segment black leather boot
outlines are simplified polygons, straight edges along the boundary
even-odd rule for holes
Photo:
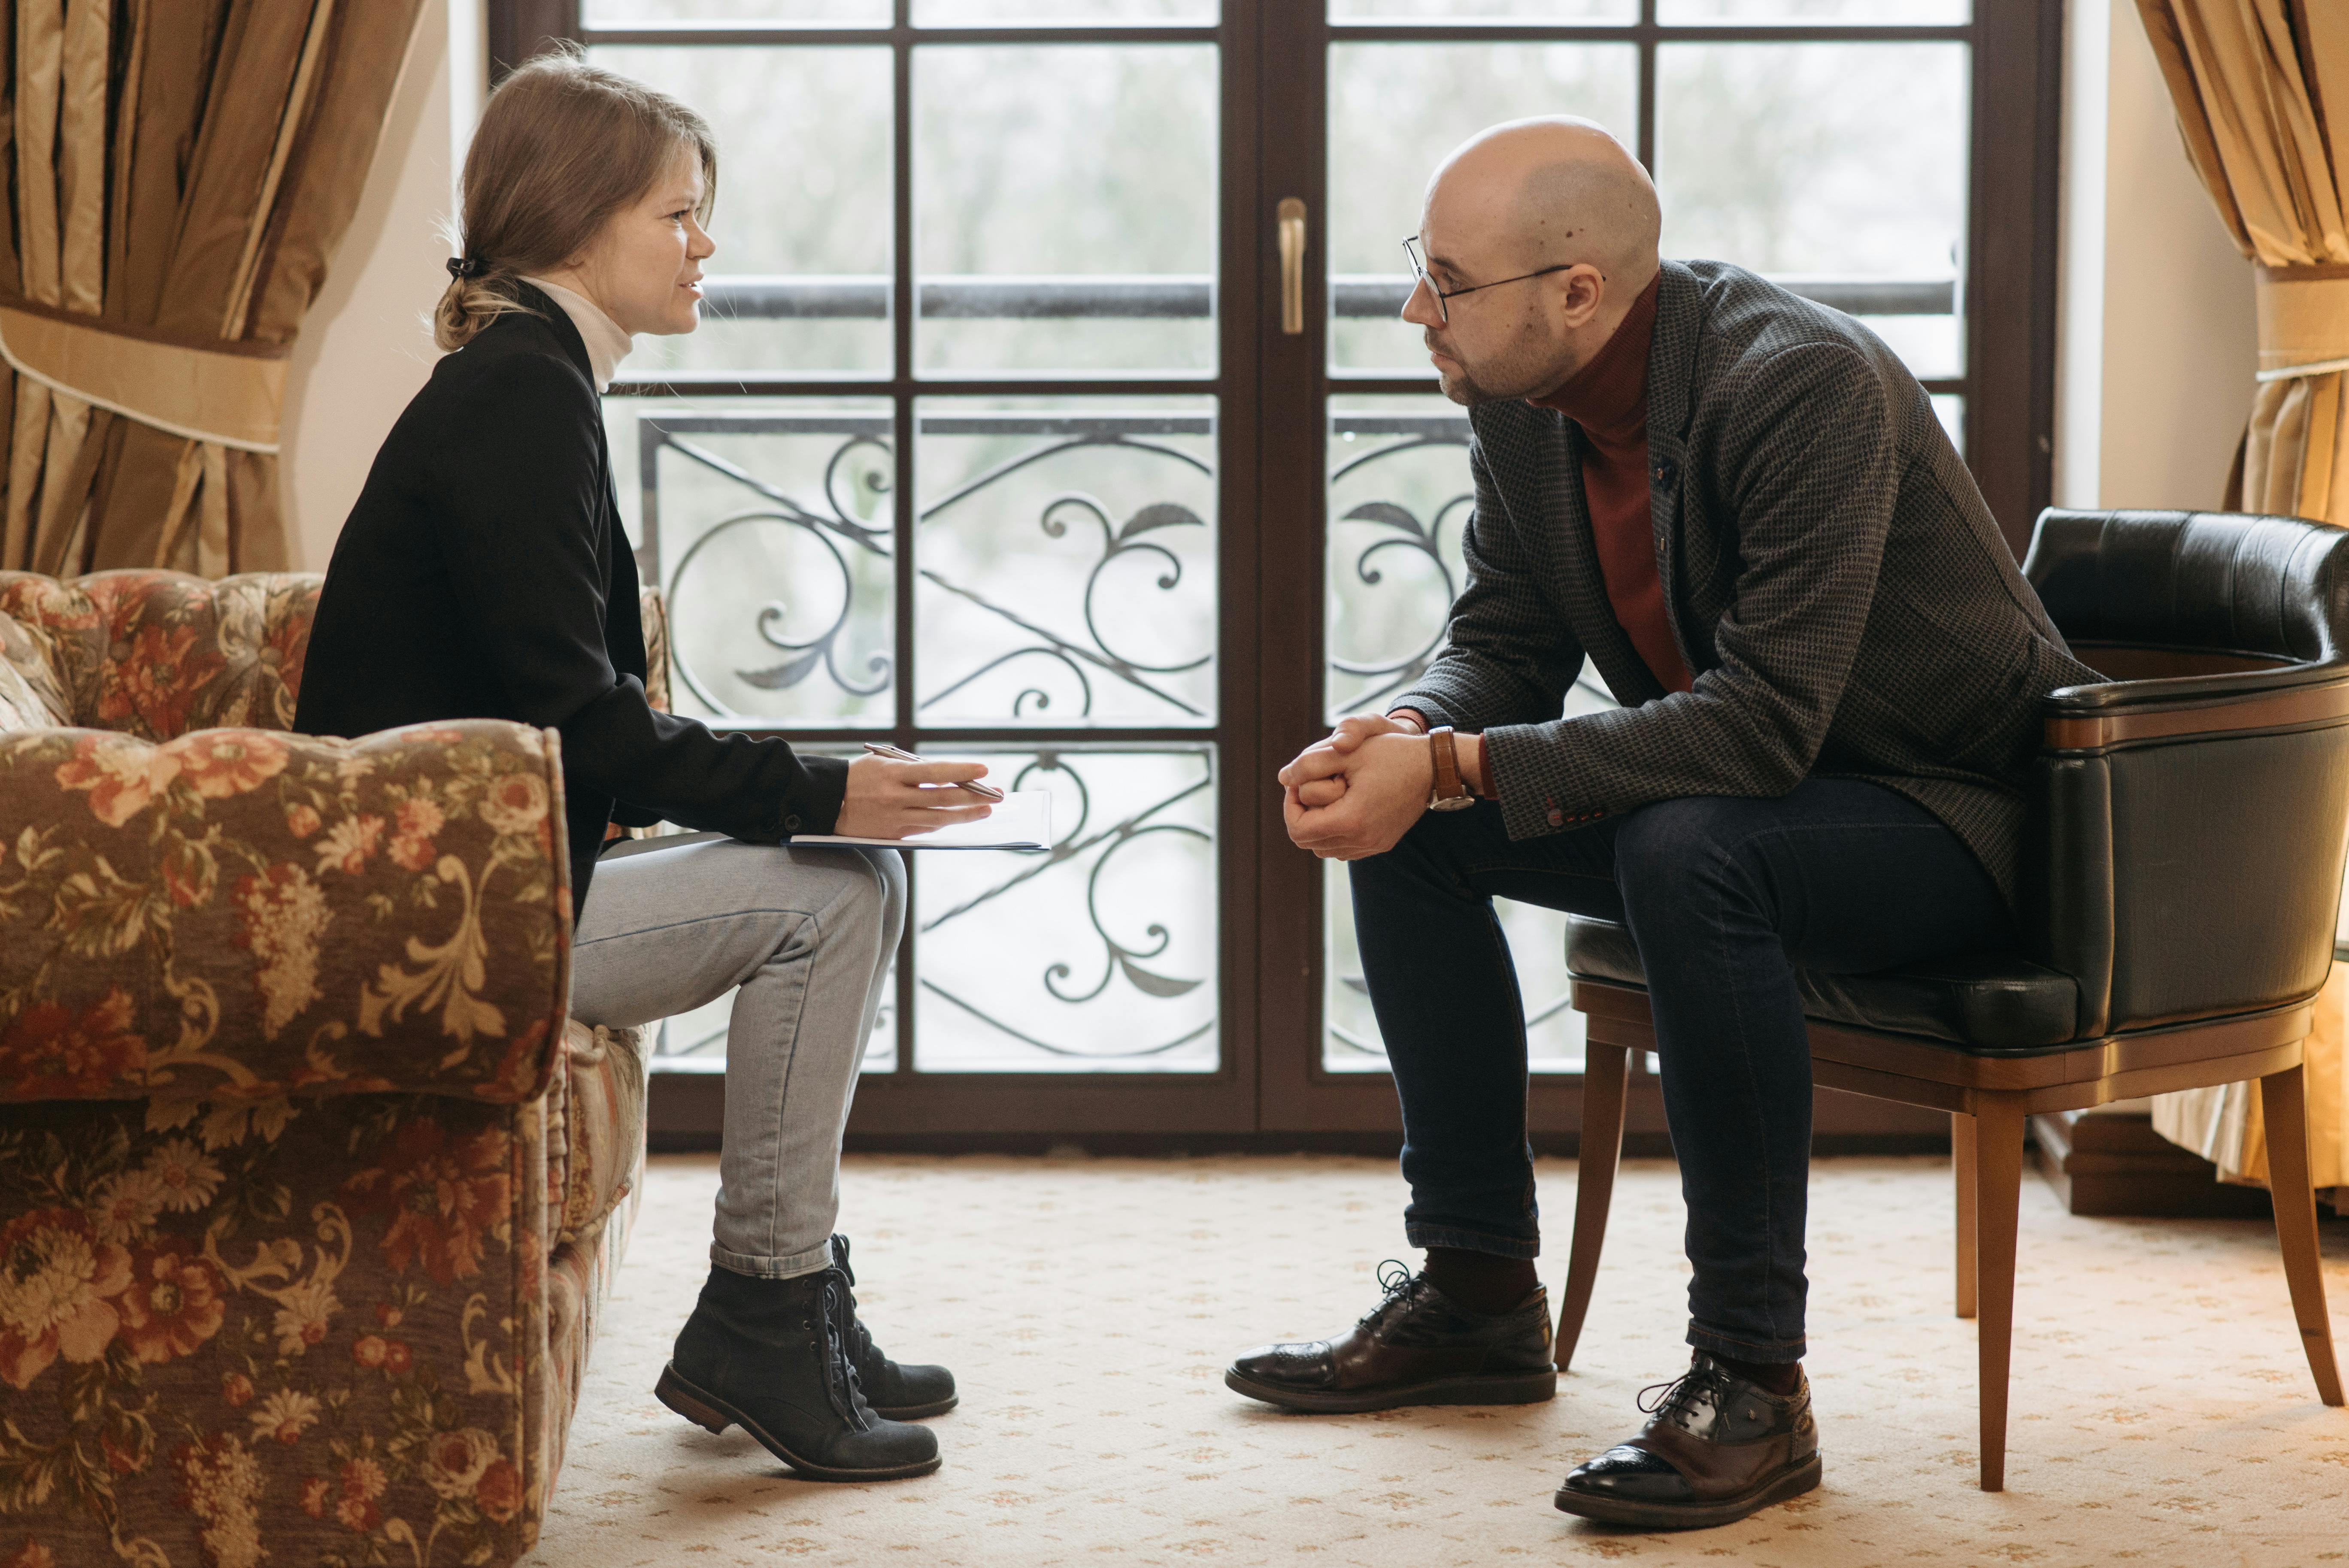
[[[1381,1265],[1382,1304],[1337,1339],[1266,1346],[1244,1353],[1227,1368],[1224,1380],[1236,1393],[1294,1410],[1319,1413],[1365,1412],[1413,1405],[1531,1403],[1552,1398],[1557,1384],[1546,1293],[1538,1286],[1511,1310],[1498,1315],[1477,1314],[1453,1301],[1425,1277],[1390,1259]]]
[[[737,1423],[797,1473],[819,1480],[858,1481],[919,1476],[939,1468],[936,1438],[926,1429],[881,1418],[864,1399],[848,1350],[854,1323],[847,1276],[837,1267],[784,1280],[755,1278],[714,1266],[655,1390],[663,1404],[716,1434]]]
[[[850,1358],[857,1369],[862,1390],[875,1414],[892,1420],[904,1421],[936,1416],[952,1409],[959,1401],[953,1374],[941,1365],[898,1365],[877,1347],[855,1310],[854,1273],[850,1264],[850,1240],[843,1234],[832,1236],[833,1261],[852,1288],[850,1302],[852,1323],[849,1345]]]
[[[1602,1522],[1660,1530],[1711,1527],[1745,1518],[1762,1508],[1812,1490],[1821,1479],[1822,1462],[1806,1377],[1788,1396],[1775,1395],[1697,1350],[1688,1374],[1646,1391],[1640,1404],[1651,1416],[1640,1433],[1568,1472],[1554,1500],[1561,1511]]]

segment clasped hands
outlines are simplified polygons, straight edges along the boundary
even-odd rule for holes
[[[1285,822],[1293,842],[1322,858],[1350,861],[1385,852],[1400,841],[1425,810],[1433,788],[1433,761],[1424,731],[1409,718],[1357,714],[1341,720],[1331,735],[1309,747],[1279,771]],[[1464,734],[1455,740],[1464,777],[1475,782],[1483,779],[1480,738]]]

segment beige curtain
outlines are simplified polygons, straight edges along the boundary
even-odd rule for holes
[[[2230,507],[2349,523],[2349,0],[2137,0],[2141,15],[2169,88],[2189,156],[2239,248],[2256,266],[2260,365],[2249,428],[2225,500]],[[2265,1144],[2258,1100],[2248,1085],[2158,1097],[2153,1117],[2158,1131],[2215,1161],[2230,1179],[2265,1181]],[[2309,1042],[2308,1089],[2314,1182],[2340,1198],[2348,1181],[2349,1108],[2343,1095],[2344,1003],[2349,985],[2339,965],[2318,1002],[2316,1032]]]
[[[163,564],[212,574],[282,566],[287,559],[276,465],[286,357],[360,193],[423,0],[15,0],[8,4],[0,140],[16,187],[0,271],[0,428],[6,443],[0,567],[66,572]]]

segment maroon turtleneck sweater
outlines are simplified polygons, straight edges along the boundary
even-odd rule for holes
[[[1580,427],[1585,438],[1582,475],[1599,563],[1615,617],[1652,674],[1668,691],[1688,691],[1693,683],[1674,642],[1667,616],[1653,537],[1648,459],[1647,398],[1648,366],[1661,274],[1640,294],[1618,329],[1594,358],[1556,390],[1528,402],[1562,412]]]

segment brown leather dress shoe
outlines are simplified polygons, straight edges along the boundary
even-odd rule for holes
[[[1431,1283],[1392,1259],[1381,1264],[1380,1280],[1387,1294],[1381,1305],[1339,1339],[1265,1346],[1243,1353],[1226,1370],[1225,1381],[1237,1393],[1290,1409],[1319,1413],[1366,1412],[1412,1405],[1532,1403],[1553,1398],[1557,1384],[1546,1292],[1538,1287],[1509,1312],[1495,1315],[1472,1312],[1452,1301]]]
[[[1729,1371],[1702,1351],[1696,1351],[1687,1375],[1643,1392],[1640,1408],[1652,1415],[1639,1435],[1574,1469],[1554,1496],[1558,1510],[1599,1521],[1654,1530],[1702,1528],[1728,1523],[1816,1487],[1823,1470],[1806,1377],[1790,1396],[1777,1397]]]

